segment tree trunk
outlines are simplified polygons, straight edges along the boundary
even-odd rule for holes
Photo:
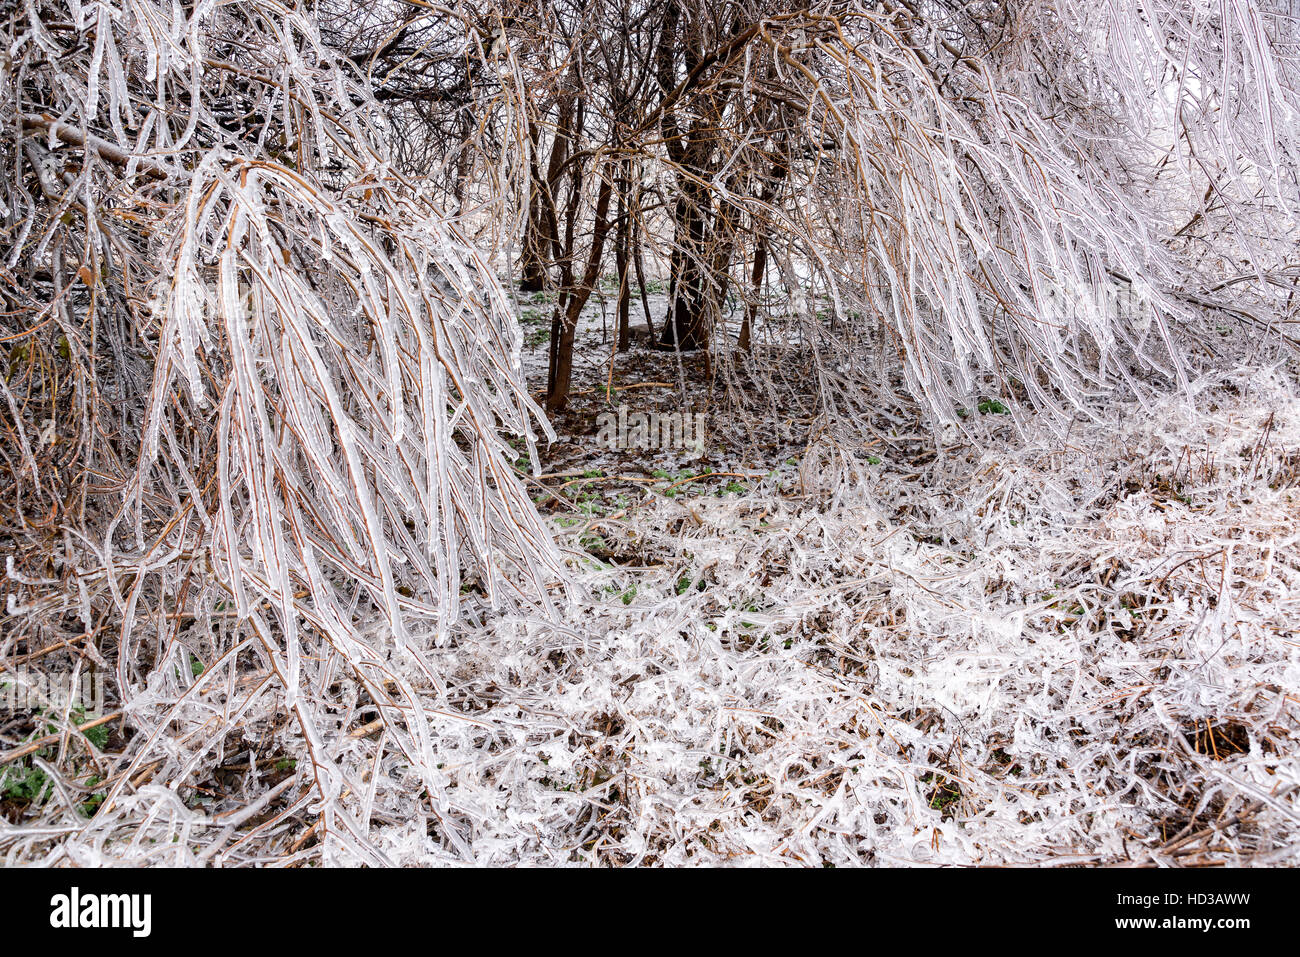
[[[607,218],[612,194],[612,177],[607,163],[606,170],[602,173],[594,216],[594,225],[591,246],[585,271],[580,281],[567,290],[557,308],[553,334],[554,344],[548,393],[545,404],[549,411],[558,411],[566,405],[571,385],[573,348],[579,317],[589,298],[598,278],[605,240],[611,224]]]
[[[746,305],[746,310],[739,336],[738,348],[743,351],[749,351],[751,347],[752,325],[757,312],[767,261],[767,235],[761,232],[757,237],[753,270],[751,277],[751,299]]]
[[[769,234],[763,223],[755,222],[751,225],[755,236],[754,262],[750,282],[750,295],[738,341],[738,348],[743,351],[751,350],[752,326],[757,314],[765,276],[768,257]],[[761,192],[760,206],[764,208],[773,202],[790,168],[788,135],[783,135],[778,141],[775,160],[770,175]]]
[[[574,111],[570,102],[561,102],[556,133],[552,145],[545,178],[541,177],[538,156],[541,149],[541,136],[539,124],[531,121],[529,128],[529,138],[533,146],[530,159],[530,186],[529,207],[520,265],[520,290],[526,292],[540,292],[546,287],[549,277],[548,268],[560,256],[559,226],[555,203],[555,192],[569,153]]]
[[[619,187],[618,229],[615,254],[619,286],[617,308],[617,351],[626,351],[630,346],[630,279],[629,275],[631,223],[630,194],[630,157],[624,157],[621,163]]]
[[[683,178],[674,211],[674,246],[670,259],[669,306],[660,338],[660,346],[685,350],[699,349],[708,343],[708,335],[704,306],[706,275],[705,261],[706,225],[700,202],[708,200],[695,180]]]
[[[639,230],[632,230],[630,257],[635,267],[645,322],[648,330],[648,339],[652,344],[655,339],[655,328],[652,314],[648,299],[646,279]],[[633,205],[639,212],[642,207],[641,202],[641,188],[638,170],[637,202]]]

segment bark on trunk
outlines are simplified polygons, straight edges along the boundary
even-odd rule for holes
[[[539,292],[545,288],[550,277],[548,270],[561,255],[561,242],[555,196],[568,155],[573,132],[574,112],[572,105],[566,102],[560,104],[558,121],[545,176],[541,175],[538,157],[541,150],[541,126],[535,121],[529,124],[529,137],[531,141],[529,214],[527,218],[520,264],[520,291]]]
[[[626,351],[630,346],[630,279],[629,272],[631,224],[630,194],[631,188],[631,157],[625,157],[620,164],[618,225],[616,245],[616,267],[619,285],[617,308],[617,351]]]
[[[608,214],[612,193],[611,175],[608,166],[601,176],[594,218],[592,242],[585,270],[581,280],[570,287],[557,305],[556,320],[553,324],[553,342],[551,373],[546,404],[547,410],[558,411],[566,405],[571,387],[573,348],[579,317],[591,294],[598,277],[605,239],[611,225]]]
[[[708,201],[704,191],[694,179],[683,177],[674,211],[674,246],[670,259],[669,305],[660,339],[662,347],[692,350],[705,346],[708,341],[707,317],[704,310],[707,278],[705,262],[707,230],[702,204]]]

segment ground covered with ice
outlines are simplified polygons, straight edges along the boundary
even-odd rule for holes
[[[661,478],[662,493],[593,496],[554,518],[593,586],[567,633],[535,633],[508,622],[465,640],[457,655],[464,695],[480,705],[447,761],[482,860],[500,862],[900,864],[1025,862],[1294,863],[1300,670],[1300,542],[1295,485],[1300,447],[1300,397],[1284,371],[1252,368],[1196,383],[1194,403],[1118,404],[1103,421],[1076,425],[1065,438],[1027,444],[988,412],[971,425],[981,442],[960,438],[919,468],[907,453],[895,462],[887,440],[859,459],[858,475],[826,485],[830,455],[815,443],[801,460],[753,480]],[[408,823],[379,831],[394,861],[437,861],[445,853],[423,827]],[[590,473],[584,491],[609,483]]]
[[[680,407],[670,377],[676,357],[640,351],[619,360],[617,380],[598,362],[578,370],[575,401],[556,421],[559,436],[530,486],[579,582],[560,624],[539,618],[471,614],[426,655],[446,683],[446,698],[428,701],[439,788],[434,802],[361,700],[333,732],[352,774],[332,830],[315,815],[293,723],[270,723],[193,790],[151,786],[147,773],[105,813],[0,824],[0,848],[11,861],[216,863],[745,864],[1298,864],[1300,691],[1300,388],[1282,360],[1221,369],[1192,382],[1188,395],[1104,404],[1062,434],[1029,421],[1016,428],[1002,403],[985,402],[935,442],[887,420],[856,448],[812,426],[757,436],[710,409],[705,453],[591,448],[592,416],[621,400]],[[534,378],[545,361],[544,338],[524,348]]]

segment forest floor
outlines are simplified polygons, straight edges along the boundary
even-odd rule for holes
[[[936,444],[882,416],[861,448],[838,447],[795,412],[778,429],[736,424],[701,388],[702,355],[679,356],[640,348],[614,358],[602,324],[588,319],[578,353],[593,358],[576,370],[573,401],[553,421],[560,439],[546,450],[537,500],[590,586],[567,632],[529,678],[496,668],[497,708],[525,717],[505,688],[544,706],[554,729],[521,737],[521,756],[478,781],[500,788],[499,859],[623,863],[745,862],[850,863],[1300,863],[1300,757],[1300,393],[1292,367],[1278,359],[1220,364],[1181,395],[1148,402],[1116,401],[1059,435],[1048,428],[1015,430],[1004,405],[984,402]],[[709,408],[703,451],[599,447],[596,417],[622,403],[636,411]],[[546,344],[535,337],[524,358],[532,386],[544,385]],[[391,850],[404,861],[438,856],[397,840]]]
[[[246,863],[716,864],[1300,864],[1300,394],[1295,365],[1275,355],[1209,363],[1184,394],[1146,401],[1107,399],[1062,433],[988,400],[935,440],[894,409],[863,425],[864,441],[845,445],[797,392],[762,395],[745,415],[704,381],[704,357],[638,348],[613,358],[596,309],[581,331],[573,396],[534,475],[521,458],[521,473],[566,554],[576,581],[558,621],[473,611],[425,659],[446,681],[447,699],[429,702],[430,741],[442,776],[436,816],[415,799],[421,780],[365,726],[344,734],[349,773],[372,789],[352,808],[365,842],[319,828],[305,798],[293,799],[295,731],[284,721],[254,762],[240,757],[191,794],[143,785],[106,815],[39,832],[0,824],[0,851],[15,861]],[[601,446],[598,415],[703,410],[702,449]],[[521,311],[529,386],[545,385],[545,302]],[[265,819],[281,829],[265,846],[228,821]]]

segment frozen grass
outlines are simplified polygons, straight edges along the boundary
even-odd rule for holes
[[[823,445],[740,494],[708,494],[722,482],[673,498],[646,491],[629,512],[552,523],[587,589],[559,626],[519,615],[463,625],[426,659],[447,681],[446,702],[427,701],[442,783],[441,815],[429,814],[422,783],[358,690],[322,742],[354,785],[339,801],[348,829],[318,826],[305,743],[272,692],[256,699],[244,721],[249,751],[221,754],[194,787],[140,786],[88,820],[73,796],[53,795],[36,819],[0,827],[5,862],[295,862],[684,864],[1296,863],[1300,557],[1295,498],[1300,467],[1300,391],[1282,368],[1252,366],[1194,383],[1195,400],[1114,406],[1060,440],[1024,443],[990,410],[973,418],[968,439],[918,458],[886,443],[836,469],[822,467]],[[177,780],[184,741],[155,742],[159,780]]]

